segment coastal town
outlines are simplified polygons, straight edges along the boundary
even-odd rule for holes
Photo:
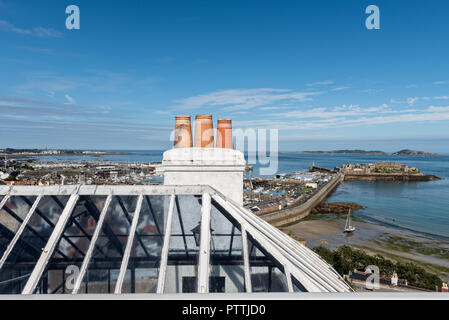
[[[284,228],[295,224],[311,215],[345,215],[365,208],[355,203],[333,203],[325,201],[343,181],[386,181],[403,183],[439,180],[440,178],[420,172],[419,168],[405,165],[399,162],[378,162],[365,164],[354,163],[332,168],[320,168],[313,162],[307,171],[297,171],[289,173],[280,173],[270,178],[251,177],[251,167],[246,168],[247,173],[243,182],[243,206],[252,213],[280,229],[305,245],[305,240],[294,235],[295,226]],[[37,186],[64,185],[159,185],[163,183],[163,175],[160,171],[161,163],[99,161],[47,161],[44,156],[59,154],[51,151],[32,151],[25,151],[21,156],[15,154],[11,158],[4,154],[0,164],[0,184]],[[414,282],[399,278],[392,268],[392,273],[381,276],[381,286],[376,290],[387,291],[430,291],[431,286],[439,281],[421,269],[415,272],[423,272],[423,277],[429,278],[428,283]],[[355,268],[351,270],[342,270],[342,275],[359,291],[366,291],[365,280],[370,276],[365,270]],[[323,258],[336,254],[323,247],[314,247]],[[441,288],[437,286],[436,291],[447,291],[447,285],[443,283]],[[29,157],[37,154],[43,158]],[[347,254],[349,249],[345,249]]]
[[[275,225],[279,226],[301,220],[314,211],[320,211],[319,206],[335,189],[343,181],[349,181],[356,180],[406,182],[439,180],[440,178],[422,173],[415,167],[410,167],[399,162],[379,162],[371,164],[347,164],[331,169],[317,167],[313,162],[307,171],[301,171],[289,173],[280,173],[270,178],[254,177],[247,174],[244,180],[244,206],[258,216]],[[99,185],[117,185],[121,184],[134,185],[163,184],[163,175],[159,170],[161,163],[99,161],[45,161],[45,157],[39,158],[30,158],[28,153],[19,159],[16,151],[11,159],[4,155],[4,159],[0,161],[0,184],[15,185],[72,185],[76,184]],[[331,205],[322,210],[329,211],[347,212],[351,206],[337,204]],[[49,151],[33,150],[34,153],[47,155]],[[252,167],[247,167],[246,172],[251,173]]]
[[[57,161],[42,161],[29,160],[7,159],[1,161],[0,174],[0,183],[15,185],[62,185],[79,184],[98,185],[105,184],[109,185],[122,184],[134,185],[153,184],[160,184],[163,177],[155,172],[160,163],[129,163],[106,161],[84,161],[80,162],[74,161],[61,162]]]

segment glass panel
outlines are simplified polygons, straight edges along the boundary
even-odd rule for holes
[[[254,292],[288,292],[288,287],[283,268],[266,250],[248,234],[248,249],[250,269],[251,276],[252,290]]]
[[[27,202],[34,202],[35,197],[25,198],[27,197],[11,197],[5,204],[0,213],[0,257],[3,255],[7,247],[12,240],[17,231],[22,223],[23,220],[29,211],[31,207]]]
[[[127,271],[127,276],[124,282],[124,286],[129,287],[131,293],[156,293],[160,262],[163,243],[164,213],[164,207],[165,203],[169,203],[169,196],[146,196],[143,200],[141,210],[128,266]]]
[[[43,197],[40,202],[36,210],[5,263],[0,273],[0,294],[20,294],[36,264],[50,236],[69,197],[67,196],[59,196],[57,197]],[[17,230],[19,224],[14,222],[3,213],[9,211],[9,216],[14,215],[23,219],[28,212],[36,197],[13,197],[7,207],[0,214],[2,220],[0,227],[9,238],[12,235],[11,230]],[[54,198],[60,203],[58,205]]]
[[[296,292],[307,292],[307,291],[302,285],[295,277],[291,276],[293,287],[293,291]]]
[[[138,197],[132,196],[114,196],[106,213],[105,219],[103,223],[102,229],[97,240],[95,249],[90,260],[82,285],[78,293],[114,293],[116,282],[118,277],[130,227],[132,222],[132,217],[135,211]],[[131,287],[127,281],[131,277],[128,271],[125,275],[125,280],[122,287],[122,292],[126,293],[131,291]]]
[[[184,289],[189,291],[193,290],[190,286],[183,288],[183,282],[185,277],[196,277],[197,273],[198,257],[200,241],[201,203],[201,196],[177,196],[173,214],[170,243],[169,248],[164,293],[181,293]],[[169,198],[166,199],[166,208],[168,208],[169,202]]]
[[[211,254],[210,259],[211,269],[209,285],[209,292],[224,292],[228,293],[245,292],[244,270],[244,266],[242,244],[242,238],[238,223],[233,219],[231,215],[214,202],[212,202],[211,217]]]
[[[91,238],[96,228],[96,222],[100,214],[101,208],[105,201],[106,197],[86,196],[81,196],[73,210],[52,256],[51,257],[36,289],[37,292],[45,294],[69,294],[73,288],[74,282],[81,266],[86,252],[89,246]],[[58,201],[55,197],[51,197],[59,207],[63,209],[64,205]]]

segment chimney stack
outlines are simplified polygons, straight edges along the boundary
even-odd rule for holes
[[[174,148],[188,148],[192,147],[192,139],[191,120],[190,116],[176,116],[175,121],[175,129],[174,144]]]
[[[243,177],[246,166],[244,154],[233,148],[232,121],[227,119],[218,119],[217,124],[217,140],[216,147],[214,147],[214,136],[213,119],[211,115],[197,115],[195,120],[194,147],[192,143],[190,116],[176,117],[175,143],[173,148],[164,152],[162,164],[156,171],[164,174],[164,186],[210,186],[239,204],[243,206]]]
[[[217,148],[221,148],[234,149],[232,131],[232,120],[228,119],[221,119],[217,120],[217,142],[216,146]]]
[[[195,147],[200,148],[214,148],[214,142],[213,123],[211,115],[197,115],[195,125]]]

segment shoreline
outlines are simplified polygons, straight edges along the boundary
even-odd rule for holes
[[[423,267],[427,270],[436,274],[443,280],[449,281],[449,241],[444,241],[417,233],[410,230],[396,228],[385,226],[364,220],[355,216],[353,220],[356,227],[355,233],[351,235],[346,235],[342,232],[344,228],[346,216],[318,215],[312,215],[296,224],[280,228],[284,232],[299,241],[306,241],[306,246],[312,249],[321,245],[333,251],[340,246],[346,245],[373,255],[379,254],[388,259],[399,262],[407,262],[414,263]]]

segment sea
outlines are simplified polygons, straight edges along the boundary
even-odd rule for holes
[[[361,163],[365,164],[383,161],[397,161],[412,167],[416,167],[423,173],[435,175],[445,180],[412,183],[372,182],[359,181],[343,182],[330,196],[327,201],[338,202],[354,202],[366,207],[366,209],[355,212],[354,216],[365,221],[410,232],[427,237],[449,241],[449,154],[438,157],[373,155],[325,154],[290,154],[280,153],[278,156],[277,173],[287,173],[299,171],[307,171],[312,163],[320,167],[332,169],[346,163]],[[138,162],[161,162],[163,151],[153,150],[143,151],[113,150],[117,151],[135,153],[131,155],[77,156],[53,156],[37,157],[37,161],[108,161],[133,163]],[[253,176],[259,176],[260,165],[255,163]]]

